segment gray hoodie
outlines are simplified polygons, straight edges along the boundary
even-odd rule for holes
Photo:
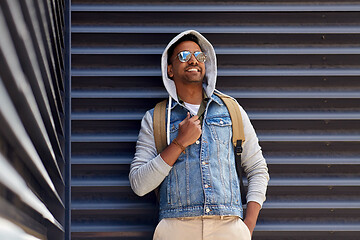
[[[133,190],[137,195],[142,196],[150,192],[159,186],[169,173],[172,167],[167,164],[157,153],[154,140],[152,110],[148,110],[145,114],[142,120],[139,134],[136,146],[136,152],[132,163],[131,164],[129,176],[131,186]],[[262,205],[265,200],[266,191],[269,178],[267,166],[262,154],[255,131],[244,109],[239,104],[244,126],[245,141],[243,145],[242,162],[241,162],[247,176],[249,185],[248,186],[247,201],[254,201]],[[166,89],[169,94],[169,107],[172,100],[178,101],[175,84],[167,75],[167,66],[168,50],[170,46],[183,36],[190,33],[198,37],[201,50],[206,53],[207,57],[205,64],[206,69],[204,87],[207,96],[212,96],[213,92],[216,91],[215,87],[217,75],[217,68],[216,57],[214,49],[208,40],[195,30],[188,30],[177,35],[167,46],[162,54],[161,65],[163,82]],[[168,108],[168,116],[170,113],[170,108]]]

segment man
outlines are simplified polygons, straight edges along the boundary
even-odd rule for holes
[[[243,222],[243,210],[241,200],[239,182],[236,171],[233,145],[231,141],[232,131],[232,123],[227,108],[219,97],[214,94],[217,72],[215,51],[210,43],[199,33],[193,30],[189,30],[179,34],[167,46],[162,56],[162,74],[165,87],[169,94],[169,98],[166,116],[168,145],[159,155],[155,147],[153,128],[153,115],[154,109],[148,111],[143,118],[137,143],[135,156],[131,166],[129,177],[132,188],[137,195],[142,196],[159,187],[159,215],[160,221],[154,233],[154,239],[217,239],[250,239],[256,224],[259,212],[264,201],[267,185],[269,178],[267,166],[262,154],[255,132],[243,108],[239,105],[244,126],[245,141],[243,145],[242,163],[249,182],[248,186],[246,216]]]

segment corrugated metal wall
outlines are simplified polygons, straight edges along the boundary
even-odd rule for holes
[[[247,111],[258,133],[269,167],[271,178],[268,191],[268,199],[263,208],[254,235],[254,239],[358,239],[360,235],[360,78],[360,5],[358,1],[198,1],[124,1],[72,0],[72,240],[89,239],[150,239],[156,220],[155,207],[150,196],[139,198],[132,193],[128,179],[129,164],[132,159],[141,118],[144,112],[166,96],[160,75],[160,56],[168,41],[179,32],[186,29],[196,29],[205,35],[213,44],[218,55],[219,73],[217,88],[237,98]]]
[[[64,195],[65,191],[64,171],[65,167],[64,154],[64,43],[64,1],[30,0],[25,1],[15,0],[0,0],[0,7],[0,239],[44,239],[59,240],[64,239],[65,209]]]

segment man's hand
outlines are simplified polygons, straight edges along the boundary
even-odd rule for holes
[[[176,138],[177,142],[183,146],[184,147],[186,147],[194,143],[201,135],[201,130],[200,121],[197,116],[190,117],[190,114],[188,113],[186,118],[181,122],[179,124],[179,128],[178,135]],[[182,150],[179,146],[177,146],[173,143],[172,143],[164,149],[160,154],[162,158],[169,166],[173,166],[180,154],[181,154]]]
[[[254,229],[256,225],[257,220],[261,207],[257,202],[250,201],[249,203],[248,201],[246,212],[246,216],[244,220],[245,225],[246,224],[250,231],[251,235],[252,236]]]
[[[200,137],[202,132],[201,129],[200,121],[197,115],[194,116],[190,118],[190,113],[187,113],[187,117],[181,122],[179,124],[179,128],[178,135],[176,139],[179,143],[185,147],[186,147],[194,143]]]

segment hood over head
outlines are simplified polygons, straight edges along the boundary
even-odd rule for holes
[[[213,47],[209,41],[202,35],[198,32],[194,30],[188,30],[179,34],[171,40],[165,49],[162,55],[161,64],[162,76],[164,85],[167,91],[172,98],[178,101],[176,90],[175,82],[168,77],[167,71],[168,61],[167,63],[168,55],[168,51],[171,46],[179,39],[185,35],[191,34],[197,37],[199,42],[199,45],[202,50],[207,56],[205,64],[206,72],[205,70],[204,85],[204,89],[206,93],[209,97],[213,94],[215,87],[217,75],[217,64],[215,52]]]

